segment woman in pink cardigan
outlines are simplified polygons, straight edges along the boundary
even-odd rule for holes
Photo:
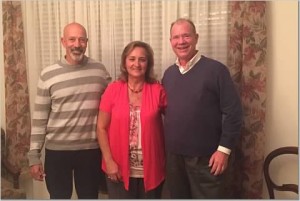
[[[162,187],[165,179],[165,162],[164,141],[162,113],[163,115],[166,105],[166,94],[161,84],[154,78],[153,71],[154,61],[152,48],[146,43],[139,41],[135,41],[128,44],[125,48],[122,54],[120,67],[121,73],[119,79],[108,86],[101,98],[97,128],[99,144],[103,155],[102,166],[107,175],[107,183],[109,198],[116,199],[127,199],[142,198],[156,199],[161,198]]]

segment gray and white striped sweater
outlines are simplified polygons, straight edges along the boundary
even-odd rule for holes
[[[28,153],[29,165],[37,164],[41,163],[40,159],[42,147],[45,143],[45,148],[52,150],[75,150],[94,149],[99,147],[97,140],[96,129],[98,111],[99,103],[101,96],[111,79],[111,78],[104,65],[85,56],[84,61],[79,65],[69,65],[64,58],[54,64],[43,69],[40,76],[37,88],[37,92],[32,120],[30,151]]]

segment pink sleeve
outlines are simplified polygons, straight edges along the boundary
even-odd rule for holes
[[[99,110],[104,111],[110,113],[111,113],[112,105],[112,101],[113,103],[112,98],[114,89],[113,91],[113,85],[111,84],[110,83],[102,95],[101,98],[99,106]]]
[[[165,110],[167,106],[167,101],[165,89],[161,86],[160,95],[160,107],[163,114],[165,114]]]

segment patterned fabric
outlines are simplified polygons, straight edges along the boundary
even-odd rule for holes
[[[26,194],[24,190],[22,189],[15,189],[9,185],[12,185],[9,182],[2,178],[1,181],[1,199],[26,199]]]
[[[134,149],[138,149],[139,141],[139,130],[140,126],[139,121],[140,107],[138,106],[133,106],[131,103],[130,106],[130,125],[129,138],[129,142],[130,150]]]
[[[143,176],[143,159],[141,141],[141,133],[142,135],[140,124],[140,106],[135,106],[131,104],[130,105],[130,120],[129,141],[129,151],[130,157],[129,155],[130,161],[130,176],[133,177],[138,178],[142,178]]]
[[[264,133],[265,120],[266,98],[266,72],[267,70],[265,62],[267,44],[266,27],[266,1],[232,1],[230,3],[231,17],[230,15],[231,24],[229,36],[229,65],[232,76],[239,89],[244,111],[244,123],[238,148],[235,153],[235,157],[234,166],[231,171],[234,176],[229,179],[228,192],[231,192],[230,198],[248,199],[262,199],[263,175],[262,171],[264,158],[265,132]]]
[[[6,156],[10,163],[19,168],[28,168],[28,163],[26,154],[29,149],[30,131],[30,113],[29,96],[27,79],[26,66],[25,46],[23,28],[21,1],[2,1],[3,23],[3,44],[4,52],[3,50],[4,57],[5,87],[6,129],[6,144],[7,154]]]
[[[26,199],[26,194],[24,190],[22,189],[18,189],[14,188],[14,185],[19,185],[19,177],[18,173],[14,170],[10,169],[9,171],[8,167],[5,164],[3,160],[7,159],[6,156],[6,149],[5,142],[6,142],[4,130],[1,127],[1,199]]]

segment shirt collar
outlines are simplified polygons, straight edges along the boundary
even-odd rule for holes
[[[192,67],[194,67],[196,63],[200,60],[201,56],[200,52],[197,49],[197,52],[195,56],[187,63],[185,69],[184,67],[180,65],[178,57],[177,60],[176,58],[175,64],[178,66],[181,73],[184,74],[189,71]]]

